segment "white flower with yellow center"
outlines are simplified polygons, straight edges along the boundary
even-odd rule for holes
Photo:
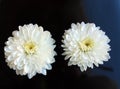
[[[52,39],[50,32],[46,31],[43,31],[43,29],[40,25],[40,27],[36,24],[37,25],[30,24],[29,25],[19,26],[19,31],[13,31],[12,37],[9,37],[7,42],[5,44],[7,45],[4,48],[6,61],[9,67],[17,71],[16,72],[16,73],[22,75],[28,75],[29,78],[31,78],[37,74],[35,73],[40,73],[44,75],[46,75],[46,70],[50,70],[52,69],[51,65],[54,61],[55,63],[54,55],[55,57],[56,53],[54,50],[55,46],[54,43],[55,43],[54,39]]]
[[[98,68],[99,64],[103,64],[104,61],[108,61],[108,59],[110,59],[109,53],[107,53],[111,50],[109,45],[110,39],[105,35],[105,31],[104,33],[99,27],[96,27],[94,23],[89,23],[85,24],[83,21],[80,25],[80,23],[74,24],[72,24],[70,29],[66,30],[65,31],[64,35],[63,36],[63,41],[62,39],[63,44],[62,46],[64,51],[63,55],[67,56],[65,57],[65,61],[66,60],[70,58],[69,62],[68,63],[69,67],[71,65],[77,65],[79,66],[81,71],[86,71],[87,69],[87,67],[92,68],[93,68],[93,65],[97,66]]]

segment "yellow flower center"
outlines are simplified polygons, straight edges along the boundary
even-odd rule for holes
[[[92,50],[92,49],[94,45],[94,41],[90,38],[85,38],[84,40],[79,43],[80,48],[83,52],[87,52],[91,50]]]
[[[23,47],[24,47],[24,49],[27,55],[32,54],[34,54],[36,50],[36,44],[34,42],[28,41],[30,42],[26,42]]]

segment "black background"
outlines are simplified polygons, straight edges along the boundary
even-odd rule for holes
[[[83,21],[88,22],[87,18],[84,13],[81,0],[1,0],[0,5],[0,89],[22,89],[26,88],[33,89],[117,89],[116,84],[111,80],[105,76],[90,76],[91,71],[89,69],[87,72],[81,73],[78,67],[76,66],[67,67],[67,61],[64,61],[64,57],[60,55],[63,52],[61,46],[61,41],[64,30],[70,28],[71,23],[75,23]],[[24,24],[28,24],[30,23],[37,24],[44,27],[44,30],[47,30],[51,32],[52,36],[56,41],[57,46],[55,50],[57,51],[56,62],[52,64],[52,70],[48,71],[47,72],[47,76],[44,76],[40,74],[38,74],[31,79],[29,79],[25,76],[16,75],[15,71],[9,68],[5,62],[4,53],[4,44],[7,40],[10,35],[11,37],[12,31],[17,30],[19,25],[23,26]]]

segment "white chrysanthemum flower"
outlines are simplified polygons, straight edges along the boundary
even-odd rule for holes
[[[109,45],[110,39],[105,35],[105,31],[104,33],[99,27],[96,27],[94,23],[89,23],[85,24],[83,21],[80,25],[80,23],[74,24],[72,24],[70,29],[66,30],[65,31],[64,35],[63,36],[63,41],[62,39],[63,44],[62,46],[64,51],[63,55],[66,55],[65,60],[70,58],[69,62],[68,63],[69,67],[71,65],[77,65],[79,66],[81,71],[86,71],[87,69],[87,67],[92,68],[93,68],[93,65],[97,66],[98,68],[99,64],[103,64],[103,61],[109,61],[107,60],[111,58],[110,57],[108,51],[110,51],[111,50]]]
[[[13,37],[9,37],[7,43],[6,41],[6,46],[4,48],[6,61],[9,67],[15,70],[16,70],[17,76],[18,74],[23,75],[28,75],[29,78],[31,78],[37,74],[35,73],[40,73],[44,75],[46,75],[46,70],[51,70],[52,67],[51,66],[52,63],[55,62],[54,55],[55,57],[56,53],[54,50],[55,47],[54,43],[55,43],[54,39],[51,38],[51,36],[50,32],[46,31],[43,31],[43,29],[40,25],[40,27],[36,24],[37,25],[30,24],[29,25],[19,26],[19,31],[13,31],[12,36],[13,34]]]

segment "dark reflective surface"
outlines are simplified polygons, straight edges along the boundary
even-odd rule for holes
[[[117,89],[117,86],[116,81],[105,75],[97,74],[97,72],[93,70],[88,70],[87,72],[81,73],[78,67],[76,66],[67,67],[67,61],[64,61],[64,57],[62,55],[61,57],[62,50],[61,45],[61,41],[64,30],[70,28],[71,23],[75,23],[83,21],[86,22],[90,21],[85,13],[83,6],[84,5],[82,1],[78,0],[1,0],[0,5],[0,60],[0,88],[3,89],[22,89],[26,88],[33,89]],[[52,63],[53,69],[49,71],[47,71],[47,76],[44,76],[40,74],[38,74],[30,80],[25,76],[16,76],[15,71],[10,69],[5,62],[3,47],[4,49],[4,43],[7,39],[11,35],[12,31],[17,30],[19,25],[29,24],[30,23],[37,24],[43,26],[45,30],[46,30],[50,31],[53,37],[56,41],[57,46],[55,50],[56,50],[58,54],[56,57],[56,61],[53,65]],[[103,72],[110,71],[106,73],[112,73],[113,69],[110,67],[105,67],[101,66],[101,71]],[[100,68],[96,68],[96,70],[98,69]]]

